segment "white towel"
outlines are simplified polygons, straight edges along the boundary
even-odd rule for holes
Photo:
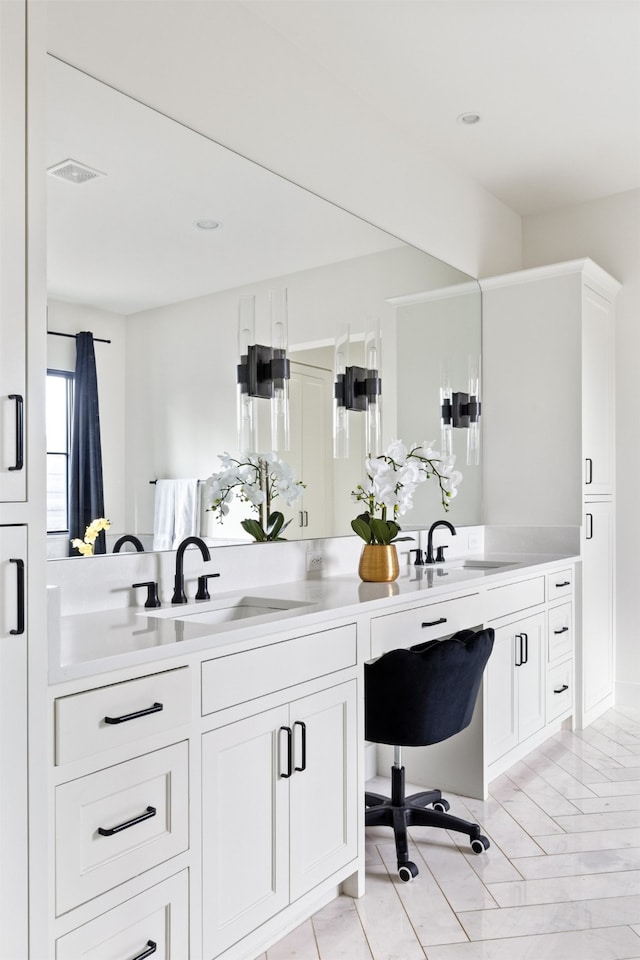
[[[166,550],[175,549],[186,536],[198,535],[200,528],[200,499],[197,479],[182,479],[178,480],[160,480],[156,481],[154,520],[154,531],[153,550]]]

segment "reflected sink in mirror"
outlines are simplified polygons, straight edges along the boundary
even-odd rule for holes
[[[178,620],[192,623],[197,623],[215,626],[254,618],[270,616],[280,616],[284,613],[311,606],[308,602],[244,596],[234,598],[230,598],[209,602],[200,602],[196,605],[175,606],[169,609],[146,610],[138,615],[155,618]]]

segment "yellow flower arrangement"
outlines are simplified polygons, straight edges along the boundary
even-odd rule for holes
[[[83,541],[77,538],[71,540],[72,547],[78,550],[81,555],[86,556],[92,556],[94,552],[94,545],[98,535],[103,530],[109,529],[110,525],[110,521],[105,518],[96,518],[86,527]]]

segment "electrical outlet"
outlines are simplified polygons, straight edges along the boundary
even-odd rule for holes
[[[306,564],[307,572],[319,572],[323,566],[323,557],[322,553],[315,551],[311,551],[307,553]]]
[[[481,538],[479,534],[475,533],[470,533],[468,539],[468,547],[470,552],[479,552],[481,548]]]

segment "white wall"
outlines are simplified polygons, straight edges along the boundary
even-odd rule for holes
[[[616,301],[617,511],[617,694],[619,700],[637,698],[640,694],[640,656],[638,652],[638,635],[640,620],[640,511],[638,507],[638,479],[640,475],[640,432],[638,426],[638,364],[640,356],[640,189],[581,204],[562,208],[543,215],[525,217],[523,225],[523,244],[524,266],[531,267],[575,258],[590,257],[623,284]]]
[[[48,51],[152,106],[474,276],[505,272],[520,267],[521,227],[520,217],[474,182],[438,164],[356,96],[240,3],[179,0],[145,0],[138,2],[51,0],[44,4],[48,14]]]

